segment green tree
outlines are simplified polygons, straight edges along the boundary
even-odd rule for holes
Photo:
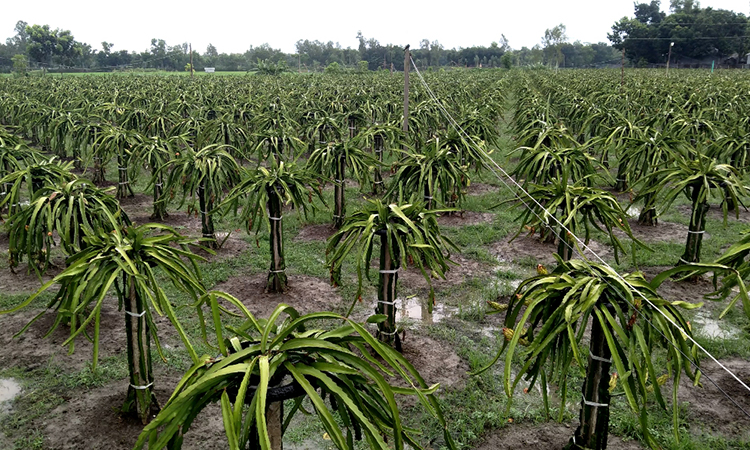
[[[17,54],[12,57],[13,69],[14,75],[20,77],[25,76],[28,68],[28,61],[25,55]]]
[[[15,53],[26,54],[27,50],[27,46],[29,39],[29,34],[27,30],[28,23],[19,19],[14,28],[16,32],[15,36],[10,38],[6,39],[6,45],[13,48]]]
[[[503,54],[501,58],[501,66],[505,69],[511,69],[513,65],[513,58],[510,52]]]
[[[551,66],[554,60],[555,67],[559,67],[562,62],[564,64],[562,49],[562,44],[567,41],[566,28],[564,24],[559,24],[552,28],[546,30],[542,39],[542,43],[544,47],[544,53],[547,64]]]
[[[55,62],[62,64],[71,64],[74,59],[82,54],[82,49],[81,44],[75,41],[74,37],[69,30],[50,29],[49,25],[33,25],[25,27],[28,35],[27,52],[32,59],[37,62],[48,64]]]
[[[664,63],[669,50],[670,43],[674,41],[673,58],[678,55],[696,59],[700,59],[711,55],[728,56],[734,53],[744,54],[746,50],[744,37],[747,33],[748,19],[744,14],[713,8],[700,8],[698,3],[691,0],[679,0],[671,1],[671,12],[668,16],[660,11],[659,0],[652,0],[650,4],[643,3],[635,4],[635,18],[624,17],[614,24],[608,37],[613,46],[619,50],[624,49],[626,57],[634,62],[642,60],[648,63]]]

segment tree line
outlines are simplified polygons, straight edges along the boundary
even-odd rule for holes
[[[343,47],[338,43],[304,39],[297,41],[294,53],[286,53],[265,43],[256,47],[252,46],[243,53],[222,53],[211,43],[202,51],[190,48],[188,43],[169,45],[164,39],[152,38],[148,48],[140,52],[117,48],[113,42],[102,41],[99,48],[76,40],[70,30],[53,29],[48,25],[31,25],[19,20],[14,29],[15,35],[0,44],[0,72],[24,72],[29,69],[41,69],[67,71],[110,71],[132,69],[179,71],[190,70],[191,50],[194,69],[201,70],[206,67],[212,67],[219,71],[281,70],[306,71],[403,70],[403,45],[382,44],[375,38],[358,35],[358,48]],[[546,30],[538,45],[513,49],[504,35],[487,46],[480,45],[463,48],[446,48],[437,40],[424,39],[411,48],[412,57],[419,68],[466,67],[487,68],[541,65],[567,68],[598,67],[620,63],[620,49],[625,45],[626,55],[633,63],[641,59],[641,47],[651,49],[645,59],[650,62],[658,59],[661,51],[654,43],[634,44],[626,39],[630,29],[618,32],[618,40],[609,35],[613,44],[570,42],[566,34],[566,25],[561,24]],[[636,5],[636,20],[624,18],[613,27],[619,29],[632,22],[638,30],[669,19],[659,16],[658,0],[654,0],[650,5]],[[712,44],[701,42],[695,46],[705,49]],[[696,6],[690,6],[691,11],[705,11]],[[680,6],[680,11],[687,10],[688,6]],[[730,48],[722,45],[722,52]]]
[[[653,0],[649,3],[635,4],[634,18],[624,17],[614,24],[608,38],[616,49],[623,50],[628,60],[639,65],[665,63],[669,57],[672,62],[702,60],[715,58],[718,62],[734,57],[734,64],[741,63],[750,48],[749,32],[750,22],[744,14],[721,9],[701,8],[699,2],[692,0],[670,0],[670,14],[662,13],[659,0]]]

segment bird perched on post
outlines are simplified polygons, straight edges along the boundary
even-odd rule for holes
[[[405,52],[409,50],[410,46],[410,44],[407,44],[404,50]]]

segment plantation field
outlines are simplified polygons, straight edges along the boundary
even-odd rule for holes
[[[626,71],[622,87],[619,71],[504,71],[483,70],[424,74],[426,86],[411,74],[409,134],[401,134],[403,78],[397,74],[221,77],[50,76],[24,79],[0,78],[0,173],[3,183],[0,282],[0,379],[20,392],[0,405],[0,449],[133,449],[144,427],[137,414],[119,414],[134,384],[127,323],[148,321],[162,349],[151,339],[149,368],[138,373],[163,409],[188,369],[231,358],[231,336],[249,339],[243,308],[221,296],[217,307],[196,307],[205,292],[220,291],[235,297],[254,318],[267,319],[282,302],[305,314],[327,311],[347,316],[402,353],[433,391],[456,449],[564,448],[578,428],[593,326],[610,302],[613,358],[609,411],[609,449],[750,449],[750,416],[750,393],[689,340],[688,335],[744,382],[750,385],[750,304],[743,298],[750,219],[747,170],[748,110],[742,96],[750,90],[750,78],[740,71],[722,73]],[[164,224],[189,240],[174,238],[152,253],[153,284],[143,290],[156,297],[161,288],[166,301],[143,300],[144,315],[128,307],[127,262],[111,289],[90,278],[86,289],[103,293],[73,315],[82,298],[61,293],[71,268],[96,267],[115,246],[126,252],[154,244],[127,231],[150,222]],[[233,388],[217,384],[215,395],[184,435],[183,449],[230,449],[220,396]],[[314,412],[319,406],[307,398],[286,429],[285,449],[336,449],[334,431]],[[422,448],[450,448],[439,415],[425,409],[416,395],[396,395],[402,421]],[[585,304],[592,292],[570,289],[572,300],[563,300],[543,284],[548,271],[559,285],[591,271],[609,282],[600,289],[612,297]],[[372,232],[365,223],[387,215],[393,241],[404,238],[401,254],[383,265],[381,238],[371,244],[346,240]],[[626,279],[647,292],[662,272],[682,264],[685,271],[653,287],[653,307],[612,287],[619,279],[605,270],[595,253],[620,274],[643,273]],[[164,262],[182,244],[200,257],[194,270],[186,253],[175,257],[186,266],[180,282]],[[89,213],[58,218],[44,207],[63,197]],[[89,314],[96,314],[70,347],[66,341]],[[342,323],[316,317],[310,327],[331,330]],[[546,323],[561,323],[560,335],[545,341]],[[700,386],[695,386],[689,356],[700,361]],[[664,323],[659,309],[684,326],[682,332]],[[406,390],[411,384],[395,374],[386,381]],[[332,420],[348,432],[345,414],[338,412]],[[23,308],[15,309],[45,284],[46,289]],[[392,306],[383,290],[394,282]],[[164,236],[162,229],[148,229],[143,236]],[[97,246],[99,258],[79,259]],[[513,383],[524,369],[534,378]],[[376,311],[385,317],[377,323],[366,323]],[[703,298],[725,285],[714,301]],[[40,313],[44,313],[19,336],[13,337]],[[294,411],[295,400],[286,400],[284,411]],[[94,182],[71,187],[76,178]],[[366,439],[353,448],[371,448]]]

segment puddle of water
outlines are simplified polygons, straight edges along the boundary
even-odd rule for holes
[[[694,330],[699,334],[712,339],[724,339],[735,338],[739,336],[738,330],[709,316],[709,314],[703,311],[699,311],[694,318]]]
[[[6,412],[10,410],[10,401],[20,394],[21,390],[21,385],[12,379],[0,379],[0,412]]]
[[[634,206],[630,206],[626,211],[626,213],[629,217],[634,218],[639,216],[641,211],[641,208]]]
[[[399,296],[396,300],[396,317],[397,321],[409,320],[418,321],[425,323],[436,323],[442,321],[445,317],[455,311],[440,303],[434,304],[432,313],[429,312],[428,307],[427,300],[423,300],[417,296],[404,298]],[[377,299],[372,305],[373,311],[377,306]]]
[[[488,326],[481,326],[480,329],[482,334],[487,337],[495,340],[499,339],[499,335],[501,334],[500,328],[490,325],[486,325]]]
[[[321,444],[313,439],[308,439],[296,444],[292,443],[284,443],[284,447],[288,450],[317,450],[321,448]]]

